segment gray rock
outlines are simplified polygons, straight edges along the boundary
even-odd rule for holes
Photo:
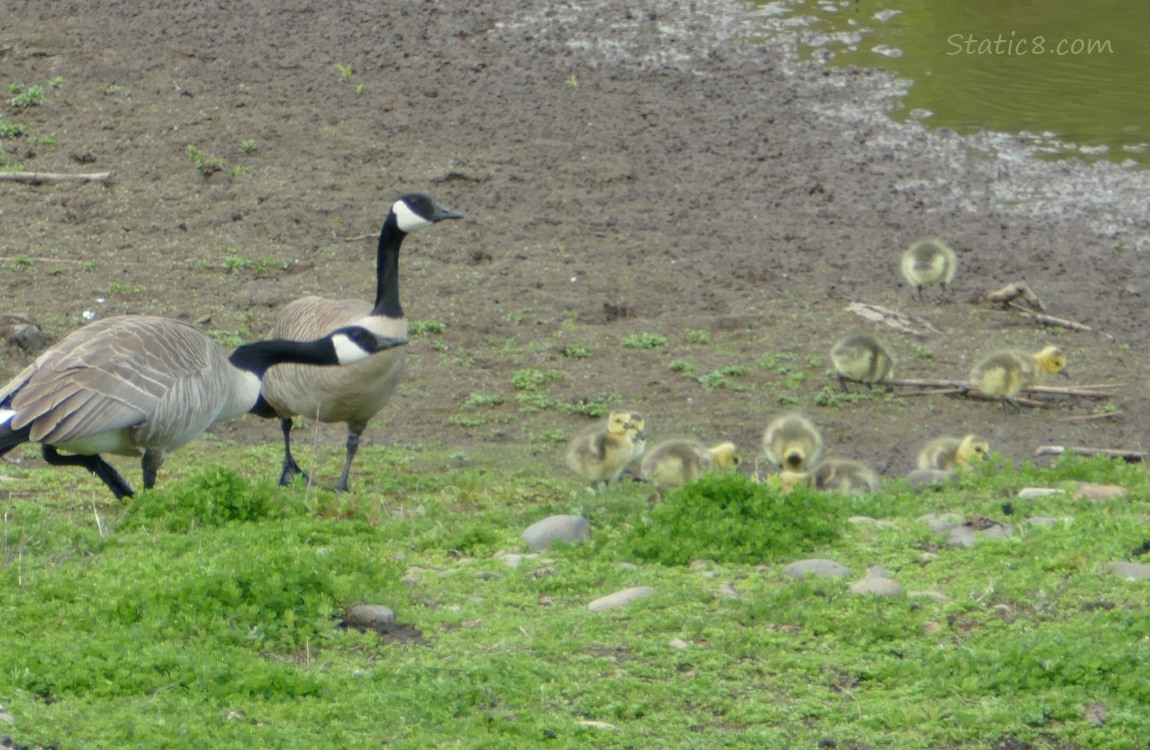
[[[538,552],[550,548],[555,541],[572,544],[584,541],[590,537],[591,529],[590,524],[584,517],[571,515],[555,515],[543,519],[530,526],[523,532],[522,537],[532,551]]]
[[[1063,491],[1055,488],[1033,487],[1026,487],[1019,490],[1017,494],[1019,498],[1027,499],[1050,496],[1051,495],[1058,494]]]
[[[351,628],[362,631],[369,630],[377,630],[395,623],[395,613],[389,607],[382,605],[357,604],[348,607],[344,615],[342,625]]]
[[[902,587],[895,581],[891,579],[883,577],[868,577],[862,580],[852,583],[848,588],[849,592],[855,594],[868,594],[883,597],[892,597],[902,595]]]
[[[944,514],[928,514],[921,516],[916,520],[927,523],[933,532],[937,534],[944,534],[956,526],[964,524],[966,520],[964,516],[953,513],[946,513]]]
[[[851,575],[850,569],[834,561],[823,559],[808,559],[794,562],[786,566],[782,572],[785,576],[802,577],[808,575],[813,575],[821,577],[845,577]]]
[[[654,588],[647,586],[640,586],[626,589],[601,597],[588,604],[588,610],[595,612],[605,611],[622,607],[637,599],[649,596],[654,593]]]
[[[1109,571],[1112,575],[1117,575],[1125,578],[1143,580],[1150,579],[1150,565],[1139,564],[1119,561],[1111,564]]]
[[[971,547],[977,542],[977,536],[975,530],[971,527],[964,525],[959,525],[950,528],[945,533],[948,542],[951,546],[967,548]]]
[[[1041,528],[1053,528],[1061,522],[1069,523],[1073,522],[1071,518],[1058,518],[1042,516],[1032,516],[1023,521],[1022,525],[1027,526],[1033,526]]]
[[[913,470],[905,476],[912,488],[926,487],[941,484],[949,481],[953,481],[956,473],[938,470]]]

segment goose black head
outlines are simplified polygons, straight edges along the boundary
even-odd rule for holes
[[[408,233],[440,221],[454,219],[462,219],[464,215],[443,206],[426,194],[420,193],[409,193],[398,198],[392,206],[391,211],[395,218],[397,227],[400,231]]]

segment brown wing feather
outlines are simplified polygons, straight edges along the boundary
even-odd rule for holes
[[[17,377],[11,405],[19,414],[12,427],[32,424],[31,440],[61,444],[93,434],[139,425],[155,415],[158,407],[180,381],[196,380],[225,360],[217,345],[197,330],[175,321],[149,316],[125,316],[98,321],[69,335]]]

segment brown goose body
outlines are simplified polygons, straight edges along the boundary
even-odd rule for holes
[[[368,423],[389,401],[402,378],[405,361],[404,350],[393,350],[380,353],[342,373],[334,373],[313,367],[285,367],[264,380],[263,395],[268,408],[260,411],[263,416],[277,416],[280,420],[284,443],[284,458],[279,482],[287,485],[298,476],[307,477],[291,453],[291,433],[295,414],[328,423],[346,423],[348,427],[344,468],[334,489],[347,492],[351,466],[357,452],[360,438]],[[374,303],[357,300],[334,300],[311,296],[291,302],[282,309],[273,325],[272,336],[303,338],[324,334],[338,326],[354,324],[381,335],[406,338],[407,327],[399,295],[399,250],[408,233],[443,220],[463,218],[460,214],[445,208],[426,195],[414,193],[402,196],[393,203],[380,232],[376,263],[376,295]]]
[[[153,316],[120,316],[98,321],[73,332],[40,356],[0,390],[0,456],[23,442],[41,442],[44,459],[52,465],[79,465],[99,476],[118,498],[134,494],[130,486],[99,454],[143,455],[144,488],[152,488],[167,451],[181,447],[219,421],[234,418],[256,407],[260,397],[260,377],[273,365],[286,361],[325,365],[362,361],[373,353],[406,343],[404,339],[379,337],[364,329],[343,328],[306,342],[275,340],[243,345],[227,356],[210,337],[185,323]],[[59,448],[76,455],[59,455]]]

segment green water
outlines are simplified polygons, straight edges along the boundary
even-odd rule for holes
[[[882,67],[914,82],[896,118],[920,117],[930,127],[946,127],[965,134],[986,130],[1015,134],[1053,157],[1101,158],[1150,164],[1150,3],[1143,0],[963,0],[959,1],[891,0],[877,2],[841,0],[783,2],[793,14],[812,18],[810,30],[836,31],[819,43],[832,65]]]

